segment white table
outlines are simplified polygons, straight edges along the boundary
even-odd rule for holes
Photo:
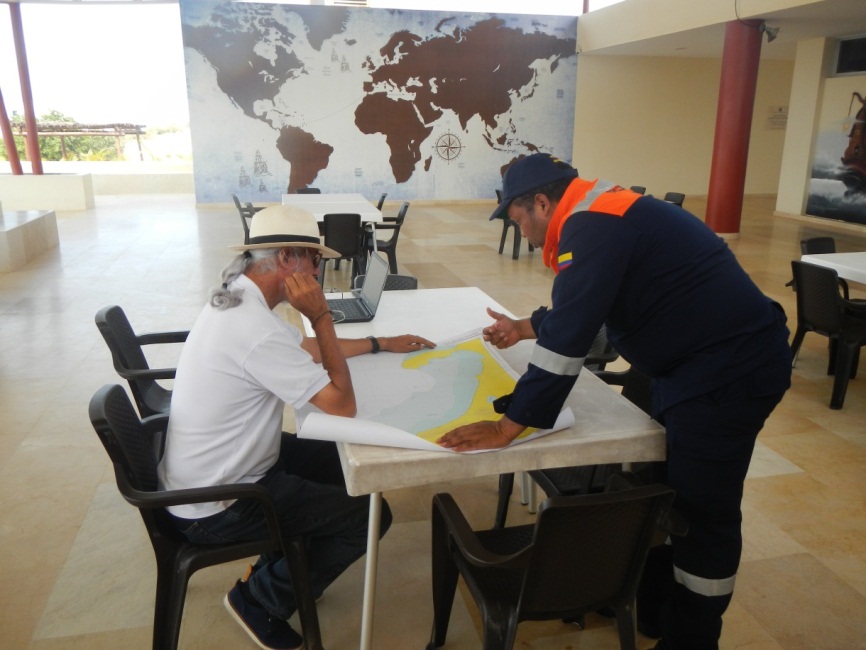
[[[335,194],[282,194],[282,204],[295,206],[303,208],[314,214],[318,222],[324,221],[324,214],[335,213],[356,213],[361,215],[362,222],[369,223],[381,223],[383,220],[381,211],[360,193],[339,193]]]
[[[850,252],[846,253],[812,254],[802,256],[801,261],[833,269],[837,271],[839,277],[857,282],[866,284],[866,252]]]
[[[576,416],[575,426],[503,450],[477,454],[433,452],[343,443],[338,446],[348,492],[352,495],[371,494],[362,622],[361,649],[368,650],[372,645],[372,629],[378,554],[378,539],[383,491],[446,481],[550,467],[663,460],[665,456],[665,430],[642,411],[588,371],[581,374],[567,402]],[[435,341],[442,340],[491,323],[486,306],[507,314],[505,309],[476,287],[384,292],[376,316],[371,322],[337,325],[338,335],[345,338],[413,333]],[[525,370],[534,343],[524,341],[501,353],[519,373]],[[307,334],[311,331],[305,319]]]

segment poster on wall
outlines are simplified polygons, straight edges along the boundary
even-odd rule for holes
[[[866,76],[833,78],[827,81],[812,169],[806,211],[810,215],[866,225]]]
[[[567,158],[572,150],[577,65],[575,17],[421,11],[196,0],[181,0],[180,6],[190,111],[196,197],[198,203],[228,203],[234,193],[243,201],[280,202],[282,194],[313,186],[327,193],[361,193],[372,200],[387,192],[389,200],[436,199],[493,199],[501,181],[501,171],[518,158],[543,150]]]

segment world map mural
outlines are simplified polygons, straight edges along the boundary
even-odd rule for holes
[[[568,158],[572,149],[577,62],[575,17],[483,14],[180,0],[192,133],[196,198],[199,203],[227,203],[234,192],[244,201],[279,201],[281,194],[313,186],[325,192],[359,192],[372,199],[387,191],[389,200],[493,198],[504,168],[520,157],[543,150]]]

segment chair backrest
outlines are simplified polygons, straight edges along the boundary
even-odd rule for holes
[[[675,491],[663,485],[651,485],[615,492],[567,497],[553,497],[544,501],[539,508],[527,570],[520,599],[519,620],[558,618],[560,613],[581,609],[599,603],[628,603],[634,599],[648,550],[655,531],[673,503]]]
[[[392,235],[386,242],[391,245],[395,245],[397,241],[400,231],[405,219],[408,210],[410,206],[410,202],[404,202],[399,209],[396,219],[390,224],[388,224],[388,229],[392,230]]]
[[[587,370],[594,371],[604,370],[606,364],[615,361],[619,356],[608,339],[606,326],[602,325],[591,345],[585,359],[584,366]]]
[[[122,308],[116,305],[103,308],[96,313],[95,322],[111,353],[114,367],[117,372],[121,374],[128,370],[148,370],[149,366],[137,337]],[[157,389],[161,389],[153,378],[128,379],[129,386],[143,416],[153,415],[154,411],[148,405],[148,394]]]
[[[503,198],[503,194],[501,189],[496,189],[495,191],[497,199],[497,203],[501,203]]]
[[[378,201],[376,208],[381,211],[383,207],[385,200],[387,196],[387,193],[382,193]]]
[[[414,290],[418,288],[418,280],[416,277],[402,274],[388,274],[384,288],[385,291],[396,290]],[[358,289],[362,288],[365,280],[366,275],[359,275],[354,278],[353,288]]]
[[[810,254],[819,254],[836,253],[836,248],[834,237],[825,236],[804,239],[800,241],[801,254],[805,255]]]
[[[646,191],[646,187],[642,186],[632,186],[628,189],[635,192],[643,195]]]
[[[113,463],[121,491],[126,496],[130,494],[130,489],[142,492],[153,492],[158,490],[157,466],[164,440],[165,426],[146,429],[136,413],[124,389],[119,385],[105,385],[95,393],[90,403],[89,413],[92,424]],[[163,419],[166,426],[168,419],[166,415]]]
[[[302,194],[320,194],[321,192],[320,188],[308,187],[301,188],[297,188],[295,193]]]
[[[246,205],[242,205],[236,193],[231,195],[238,210],[244,233],[244,244],[249,244],[249,234],[250,222],[256,211],[251,202],[247,202]]]
[[[362,252],[363,232],[361,225],[361,215],[356,213],[330,213],[323,216],[323,229],[324,245],[336,250],[344,258],[356,257]]]
[[[842,298],[839,288],[838,275],[835,270],[799,261],[794,259],[791,263],[796,288],[798,322],[807,324],[816,331],[826,334],[840,333],[842,326]]]
[[[667,192],[664,196],[664,200],[675,204],[682,207],[685,197],[684,193],[672,192]]]

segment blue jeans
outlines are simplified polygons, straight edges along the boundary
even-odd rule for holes
[[[259,482],[273,495],[283,535],[288,537],[301,535],[305,537],[313,593],[319,595],[349,566],[365,553],[368,524],[369,496],[351,497],[347,494],[335,443],[302,439],[283,433],[279,461]],[[259,502],[240,499],[225,511],[197,520],[176,519],[179,528],[191,542],[204,544],[260,539],[268,535],[267,525]],[[272,556],[261,556],[249,581],[251,591],[256,600],[273,616],[286,621],[297,608],[286,561],[280,553]],[[388,505],[383,501],[380,537],[388,530],[392,518]]]

